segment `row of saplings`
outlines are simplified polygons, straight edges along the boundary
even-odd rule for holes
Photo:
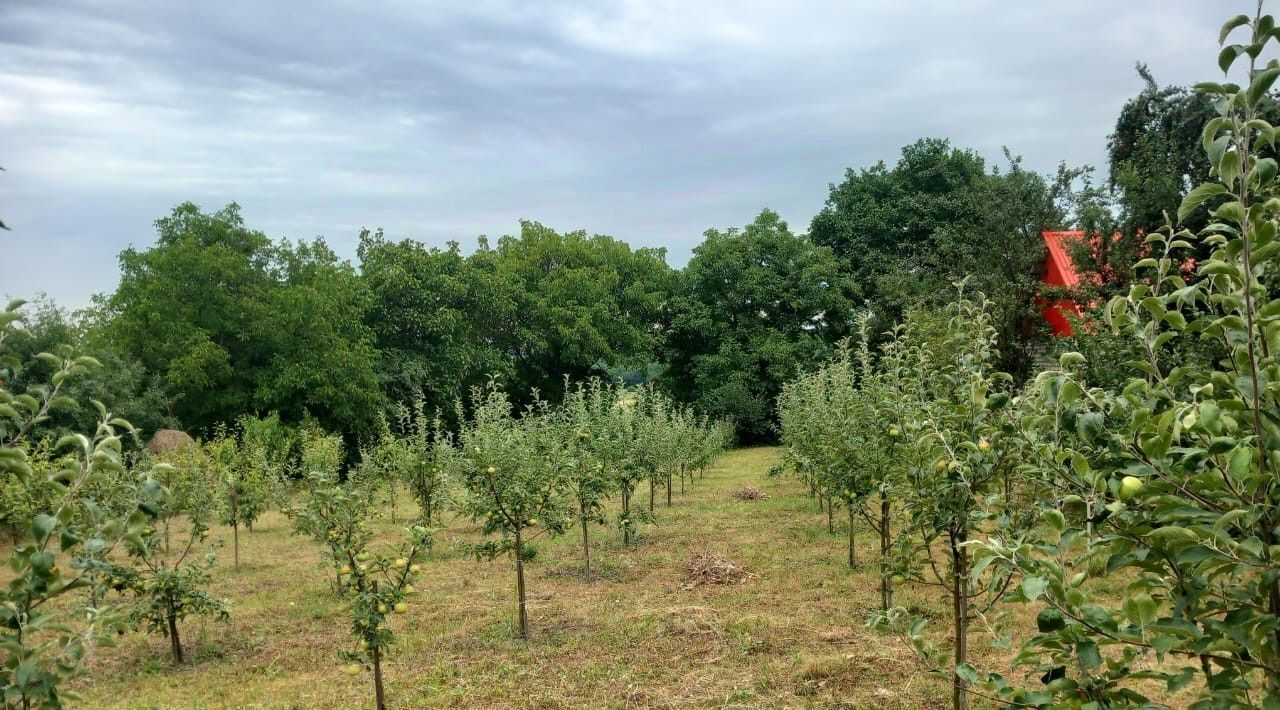
[[[237,570],[241,533],[274,505],[291,519],[295,532],[315,538],[332,568],[334,590],[349,601],[356,646],[340,653],[352,675],[372,667],[378,707],[384,706],[381,660],[393,636],[386,622],[407,609],[415,580],[446,509],[482,522],[487,542],[465,546],[470,554],[491,559],[509,553],[515,560],[521,637],[528,633],[523,568],[531,539],[581,529],[585,576],[590,579],[590,528],[605,521],[605,504],[611,496],[623,500],[618,523],[627,542],[650,516],[656,489],[693,478],[728,444],[731,428],[687,412],[652,390],[625,390],[595,379],[572,387],[558,407],[539,402],[517,412],[496,385],[474,391],[456,435],[420,407],[404,408],[397,424],[361,450],[358,463],[341,476],[342,439],[308,424],[293,433],[275,417],[242,419],[234,428],[165,456],[125,457],[123,444],[133,427],[96,402],[101,421],[93,433],[69,434],[54,442],[32,437],[55,408],[68,405],[67,384],[100,364],[66,351],[39,356],[52,373],[48,383],[17,394],[5,385],[23,364],[7,357],[0,364],[0,476],[5,480],[2,516],[14,532],[9,583],[0,589],[0,641],[5,647],[5,667],[0,679],[6,704],[59,707],[69,680],[84,674],[87,655],[127,630],[140,628],[168,637],[175,663],[185,660],[179,625],[188,616],[228,617],[228,602],[209,595],[210,569],[217,561],[207,541],[213,523],[230,524]],[[372,520],[394,508],[398,487],[410,490],[420,509],[395,545],[375,551]],[[6,339],[23,336],[20,301],[0,312],[0,356]],[[630,504],[639,485],[649,483],[649,509]],[[297,472],[306,472],[299,486],[290,485]]]
[[[920,309],[883,336],[872,339],[864,317],[861,338],[822,369],[789,383],[779,401],[786,466],[800,475],[832,516],[833,507],[847,508],[850,528],[848,562],[858,565],[852,529],[863,520],[878,533],[881,606],[871,625],[903,635],[937,674],[950,682],[953,707],[964,708],[972,696],[1011,707],[1280,707],[1280,385],[1280,187],[1271,151],[1278,135],[1256,110],[1280,76],[1280,63],[1256,59],[1280,34],[1273,18],[1234,17],[1222,29],[1221,69],[1247,64],[1246,82],[1200,84],[1218,111],[1202,132],[1213,179],[1190,192],[1176,213],[1176,222],[1208,205],[1211,224],[1197,235],[1173,226],[1146,237],[1136,284],[1106,305],[1086,335],[1113,359],[1097,365],[1133,373],[1123,386],[1107,389],[1089,385],[1086,358],[1074,351],[1021,387],[995,368],[997,339],[985,298],[960,295],[943,313]],[[909,581],[941,589],[950,600],[951,634],[944,644],[925,634],[926,620],[893,603],[894,585]],[[993,649],[1014,649],[1014,675],[978,667],[969,652],[971,628],[989,632]],[[1019,626],[1013,605],[1037,605],[1035,630]]]

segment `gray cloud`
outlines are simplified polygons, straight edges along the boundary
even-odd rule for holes
[[[704,229],[745,223],[764,205],[777,209],[801,232],[844,169],[895,158],[900,147],[924,135],[949,137],[994,159],[1006,144],[1036,169],[1050,170],[1060,161],[1099,164],[1119,106],[1140,88],[1132,64],[1146,60],[1161,82],[1185,83],[1213,76],[1215,28],[1232,8],[1192,0],[1119,2],[767,2],[632,0],[533,3],[502,0],[426,4],[414,0],[184,3],[160,0],[8,0],[0,5],[0,166],[0,214],[15,230],[0,234],[0,293],[27,295],[41,290],[74,307],[116,283],[115,253],[152,242],[151,222],[184,199],[212,209],[237,200],[252,225],[280,238],[325,235],[340,252],[351,256],[360,226],[382,226],[391,234],[436,243],[513,232],[520,217],[617,236],[635,245],[668,246],[673,264],[683,264]]]

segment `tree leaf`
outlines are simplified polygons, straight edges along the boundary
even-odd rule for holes
[[[1189,192],[1184,198],[1178,210],[1178,222],[1184,221],[1188,215],[1210,198],[1227,193],[1227,188],[1220,183],[1204,183]]]
[[[1240,14],[1225,22],[1220,28],[1219,39],[1219,44],[1223,44],[1229,35],[1237,28],[1248,24],[1250,20],[1249,16],[1244,14]]]

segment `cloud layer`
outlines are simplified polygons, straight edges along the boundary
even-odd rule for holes
[[[44,292],[74,307],[116,284],[116,253],[153,242],[151,223],[179,201],[191,200],[211,209],[236,200],[252,226],[279,238],[324,235],[340,252],[351,256],[359,227],[383,226],[389,234],[434,244],[513,232],[519,218],[614,235],[635,245],[664,246],[681,265],[706,229],[747,223],[762,206],[773,207],[802,232],[844,169],[894,159],[900,147],[922,136],[943,136],[995,159],[1004,144],[1045,172],[1060,162],[1102,164],[1106,136],[1122,103],[1140,88],[1133,62],[1147,61],[1160,82],[1185,83],[1214,77],[1216,27],[1237,7],[1186,0],[1035,2],[741,1],[587,0],[568,2],[365,0],[170,2],[159,0],[8,0],[0,5],[0,166],[0,215],[15,231],[0,234],[0,295]]]

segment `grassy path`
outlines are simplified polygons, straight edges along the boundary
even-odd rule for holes
[[[476,532],[459,520],[442,535],[410,611],[396,622],[400,643],[386,667],[390,707],[572,708],[589,707],[841,707],[915,708],[940,706],[946,697],[943,683],[922,673],[899,639],[877,636],[864,627],[878,600],[874,569],[851,573],[844,565],[844,532],[826,533],[826,519],[793,479],[768,479],[764,473],[777,460],[778,450],[756,447],[728,453],[668,509],[659,494],[658,525],[643,528],[640,543],[624,549],[614,529],[593,528],[593,561],[604,577],[589,585],[581,579],[577,535],[539,542],[537,559],[528,567],[533,641],[525,643],[512,640],[513,576],[507,560],[479,563],[461,558],[448,541]],[[228,548],[219,555],[228,561],[215,570],[214,593],[232,600],[232,622],[186,624],[192,664],[179,670],[169,666],[164,639],[133,634],[95,656],[93,684],[84,683],[82,707],[372,707],[370,678],[345,676],[334,652],[351,641],[344,609],[331,593],[314,545],[289,535],[286,519],[272,512],[252,534],[242,534],[242,571],[231,573]],[[690,586],[684,564],[699,551],[720,553],[751,573],[741,584]],[[901,599],[926,613],[945,613],[945,601],[932,592],[907,590]],[[769,498],[750,502],[735,500],[730,493],[747,486],[759,487]],[[863,550],[871,552],[874,536],[866,529],[858,537]]]

